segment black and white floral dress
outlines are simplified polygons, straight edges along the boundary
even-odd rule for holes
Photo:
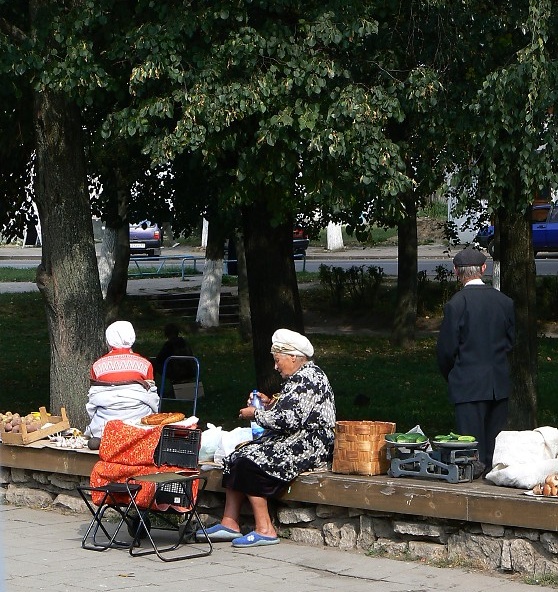
[[[332,458],[333,450],[335,419],[335,406],[333,390],[325,373],[312,361],[308,361],[296,372],[287,378],[281,390],[279,398],[272,408],[267,410],[255,410],[255,421],[266,429],[261,437],[243,446],[224,459],[224,477],[228,474],[235,463],[244,458],[250,460],[269,476],[287,483],[304,471],[325,468]]]

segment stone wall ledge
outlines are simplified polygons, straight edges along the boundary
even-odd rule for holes
[[[302,543],[360,550],[375,555],[402,556],[406,559],[422,559],[438,564],[457,564],[531,575],[558,574],[558,502],[553,499],[530,497],[517,489],[498,487],[482,481],[454,484],[432,479],[395,478],[384,475],[370,477],[324,473],[304,473],[294,481],[282,497],[271,504],[272,513],[282,536]],[[80,484],[88,484],[89,474],[99,455],[88,452],[37,446],[0,446],[0,502],[77,512],[87,511],[75,488]],[[203,473],[208,479],[208,485],[200,504],[203,519],[210,525],[221,517],[224,500],[220,470],[212,469]],[[244,527],[250,528],[251,513],[246,507]]]

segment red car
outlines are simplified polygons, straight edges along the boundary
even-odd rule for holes
[[[309,240],[304,230],[298,226],[293,229],[293,252],[295,259],[301,258],[305,257],[307,249],[309,245]]]

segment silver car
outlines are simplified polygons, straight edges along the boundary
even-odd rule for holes
[[[131,256],[139,254],[146,254],[149,256],[160,256],[163,237],[163,233],[157,224],[147,220],[145,220],[137,224],[130,224],[129,230],[130,242],[130,252]]]

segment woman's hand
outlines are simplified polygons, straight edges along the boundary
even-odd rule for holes
[[[243,419],[250,420],[254,419],[256,407],[250,406],[240,409],[239,414],[239,419]]]
[[[273,400],[271,397],[269,397],[263,393],[259,392],[256,393],[260,399],[265,408],[267,408]],[[247,402],[247,405],[251,406],[252,404],[253,394],[252,391],[249,395]]]

